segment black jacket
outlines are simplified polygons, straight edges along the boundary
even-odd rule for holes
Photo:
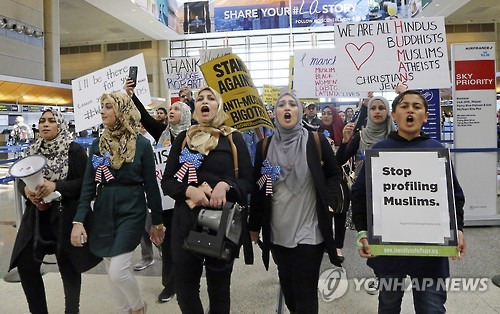
[[[337,266],[342,266],[338,258],[333,235],[331,214],[330,216],[328,206],[335,208],[337,202],[340,182],[342,174],[331,147],[324,135],[319,134],[322,156],[320,160],[314,138],[313,133],[309,131],[309,136],[307,144],[307,163],[315,185],[318,223],[320,231],[324,239],[325,247],[328,253],[331,263]],[[249,223],[249,229],[252,231],[258,231],[262,230],[263,243],[262,245],[264,266],[268,269],[269,263],[269,254],[271,242],[271,217],[272,205],[271,196],[265,196],[265,189],[261,189],[255,184],[251,200]],[[254,172],[254,182],[257,182],[261,176],[261,169],[264,159],[262,150],[263,140],[257,144]],[[268,140],[265,155],[273,137]],[[321,161],[324,163],[322,167]]]
[[[134,104],[139,111],[141,115],[141,122],[145,129],[155,140],[157,143],[161,135],[168,125],[161,122],[153,118],[147,111],[142,103],[134,93],[132,99]],[[173,142],[174,137],[171,136]]]
[[[206,181],[213,189],[219,181],[223,181],[229,184],[232,188],[227,192],[226,197],[227,201],[232,202],[237,202],[241,205],[247,205],[247,195],[251,192],[252,167],[249,152],[241,133],[237,132],[233,132],[233,141],[237,149],[239,174],[238,178],[235,177],[233,161],[233,153],[229,140],[227,136],[220,136],[218,144],[203,160],[201,166],[196,170],[197,174],[198,184],[187,183],[187,174],[180,183],[174,176],[182,166],[179,162],[179,157],[181,154],[182,144],[186,136],[186,131],[180,133],[173,143],[161,183],[163,193],[175,199],[172,228],[172,250],[174,262],[178,263],[185,262],[187,251],[182,248],[185,239],[191,230],[195,229],[196,220],[201,207],[190,209],[185,202],[186,198],[185,193],[189,185],[199,186]],[[241,244],[251,245],[248,232],[242,232]],[[248,256],[248,263],[253,262],[253,256]]]
[[[81,190],[82,183],[87,161],[87,156],[83,147],[73,141],[69,148],[69,160],[68,175],[66,179],[61,181],[56,181],[56,190],[62,194],[61,209],[58,202],[53,202],[51,207],[47,212],[43,212],[44,215],[50,215],[50,227],[57,238],[58,252],[55,247],[53,252],[59,254],[65,254],[69,259],[77,271],[82,272],[89,270],[99,263],[102,259],[95,256],[89,252],[88,243],[82,248],[78,248],[71,245],[70,241],[70,237],[73,225],[72,224]],[[9,270],[17,266],[17,258],[27,245],[30,244],[34,237],[36,214],[37,208],[24,194],[25,183],[20,179],[18,186],[18,190],[26,199],[26,206],[15,242],[9,268]],[[90,216],[89,214],[85,225],[89,223]]]

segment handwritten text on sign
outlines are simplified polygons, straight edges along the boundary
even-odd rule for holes
[[[86,129],[99,124],[102,122],[100,115],[100,98],[103,93],[121,92],[128,76],[129,66],[138,66],[137,80],[137,84],[134,90],[135,95],[146,105],[151,103],[149,87],[143,53],[135,56],[83,76],[72,81],[72,87],[73,101],[75,113],[75,128],[76,132]]]
[[[368,93],[361,93],[356,91],[352,92],[339,92],[337,85],[338,76],[336,72],[337,62],[336,49],[312,49],[308,50],[294,50],[294,88],[300,97],[309,97],[313,98],[320,97],[336,98],[339,97],[362,97]]]
[[[450,82],[445,31],[443,16],[432,18],[384,20],[383,21],[335,24],[335,38],[338,60],[337,75],[343,79],[338,81],[339,91],[393,91],[399,84],[411,89],[424,88],[449,88]]]
[[[178,57],[174,58],[162,58],[161,60],[166,86],[170,91],[178,91],[185,86],[189,87],[196,90],[202,86],[203,82],[203,77],[200,68],[201,63],[199,58],[189,57]]]

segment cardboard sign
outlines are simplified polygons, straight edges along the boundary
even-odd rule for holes
[[[236,54],[229,54],[204,64],[200,67],[208,85],[218,91],[222,96],[224,103],[224,110],[230,118],[226,121],[226,125],[233,127],[241,131],[262,126],[268,128],[275,129],[268,116],[263,103],[247,68],[241,59]]]
[[[366,150],[366,173],[368,213],[368,238],[372,253],[376,255],[417,256],[457,256],[457,230],[451,168],[448,149],[430,149],[406,150],[399,149]]]
[[[171,147],[170,145],[166,147],[158,147],[154,149],[154,153],[156,169],[156,176],[162,198],[162,206],[163,210],[171,209],[174,208],[175,200],[168,196],[163,194],[161,186],[161,182]]]
[[[306,97],[343,98],[348,97],[361,98],[367,96],[367,92],[339,92],[337,85],[338,76],[336,72],[337,62],[336,49],[310,49],[306,50],[294,50],[294,83],[295,89],[300,97]]]
[[[73,103],[75,111],[75,131],[78,132],[102,123],[100,112],[100,98],[103,93],[109,93],[122,91],[127,77],[130,66],[138,66],[137,80],[137,84],[134,90],[135,94],[144,105],[150,104],[151,100],[149,86],[147,79],[147,74],[143,54],[140,54],[83,76],[72,81],[72,87]]]
[[[204,85],[203,78],[200,68],[201,62],[199,58],[191,57],[177,57],[173,58],[162,58],[161,60],[163,72],[167,89],[171,91],[171,94],[177,95],[178,91],[182,89],[184,86],[188,86],[193,90],[197,90]]]
[[[223,56],[232,53],[232,48],[230,47],[225,47],[225,48],[205,49],[201,49],[199,50],[200,58],[200,63],[203,64]]]
[[[273,106],[274,106],[281,91],[281,89],[277,87],[275,87],[271,85],[263,85],[263,100],[265,104],[269,104]]]
[[[335,42],[338,56],[336,74],[343,79],[338,80],[338,89],[343,92],[356,91],[393,91],[399,84],[411,89],[450,88],[450,83],[444,17],[435,17],[431,18],[407,19],[399,19],[369,22],[335,24]]]

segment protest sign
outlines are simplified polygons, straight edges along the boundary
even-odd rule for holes
[[[336,73],[337,62],[336,49],[328,48],[330,49],[320,49],[294,50],[294,83],[295,89],[300,97],[314,97],[333,98],[348,97],[361,98],[367,96],[367,92],[360,92],[356,91],[348,92],[339,92],[337,85],[338,76]]]
[[[193,90],[198,90],[203,84],[203,78],[200,69],[201,62],[199,58],[191,57],[177,57],[173,58],[162,58],[161,60],[163,72],[167,89],[173,94],[177,95],[178,91],[185,86],[189,87]]]
[[[444,148],[404,150],[400,149],[384,150],[366,150],[366,176],[368,215],[368,238],[373,255],[420,256],[457,256],[457,231],[456,218],[449,151]]]
[[[274,106],[280,93],[281,89],[277,87],[275,87],[271,85],[263,85],[263,101],[265,104],[269,104]]]
[[[122,91],[127,77],[130,66],[138,66],[137,80],[137,84],[134,90],[135,94],[144,105],[150,104],[151,100],[149,86],[147,79],[147,74],[143,54],[140,54],[83,76],[72,81],[73,104],[75,111],[75,131],[77,132],[99,124],[102,122],[100,114],[100,98],[103,93],[109,93]]]
[[[165,209],[172,209],[174,206],[175,200],[168,196],[163,194],[161,186],[161,182],[169,154],[171,147],[171,145],[164,147],[158,147],[154,149],[154,153],[156,170],[156,176],[158,184],[160,188],[160,193],[162,196],[162,207],[165,211]]]
[[[200,58],[200,64],[204,64],[205,63],[223,56],[232,53],[232,48],[230,47],[225,47],[225,48],[205,49],[201,49],[199,50]]]
[[[401,19],[367,22],[335,24],[335,41],[337,52],[337,61],[336,74],[343,79],[338,80],[338,89],[343,92],[358,91],[393,91],[399,85],[403,85],[410,89],[450,88],[450,81],[444,21],[444,17],[432,17],[434,18]]]
[[[268,116],[261,98],[255,86],[248,70],[243,61],[236,54],[229,54],[201,65],[201,69],[208,85],[220,93],[224,102],[224,110],[230,118],[226,121],[226,125],[233,127],[241,131],[262,126],[274,129],[273,125]]]

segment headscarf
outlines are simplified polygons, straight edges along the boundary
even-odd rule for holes
[[[336,146],[340,146],[342,141],[344,123],[338,112],[334,106],[326,106],[325,108],[330,108],[332,112],[332,122],[329,126],[323,123],[321,124],[318,130],[319,133],[323,133],[326,129],[330,134],[330,139],[334,140],[334,142]]]
[[[188,147],[192,150],[197,151],[204,155],[208,155],[218,144],[219,136],[221,135],[226,136],[237,130],[223,124],[229,118],[223,109],[223,100],[220,94],[212,88],[207,86],[200,89],[199,93],[205,90],[209,90],[214,96],[218,104],[218,110],[216,116],[208,123],[202,123],[197,116],[195,110],[193,117],[199,124],[191,126],[188,130],[186,135]]]
[[[48,112],[52,113],[57,123],[58,133],[54,139],[50,140],[46,140],[40,136],[35,143],[30,146],[28,154],[30,155],[41,154],[47,158],[47,164],[42,171],[44,178],[53,182],[59,180],[65,180],[68,174],[69,160],[69,147],[73,139],[66,121],[63,115],[57,111],[48,109],[44,111],[44,113]]]
[[[99,141],[99,149],[102,156],[109,151],[111,162],[112,169],[120,169],[124,162],[130,163],[134,161],[134,157],[136,149],[136,142],[138,134],[138,130],[140,119],[140,114],[130,97],[126,93],[115,92],[117,93],[103,94],[100,99],[101,103],[106,99],[110,100],[115,114],[116,120],[115,124],[104,129]]]
[[[272,166],[279,165],[281,169],[278,182],[283,181],[291,192],[296,195],[300,194],[304,188],[307,172],[308,171],[306,149],[308,138],[308,131],[302,127],[303,108],[298,98],[291,92],[284,92],[278,98],[274,108],[276,131],[270,143],[267,155],[267,159]],[[297,104],[298,110],[297,124],[291,129],[286,129],[280,125],[279,120],[276,113],[280,99],[286,95],[291,96]]]
[[[371,98],[368,102],[367,106],[368,110],[368,118],[366,127],[360,131],[360,142],[359,149],[363,152],[367,149],[369,149],[376,143],[386,138],[390,132],[394,131],[395,127],[390,113],[390,107],[387,99],[381,96],[376,96]],[[370,111],[371,104],[376,100],[380,100],[384,105],[386,109],[387,114],[387,118],[383,123],[377,124],[371,120]]]
[[[179,123],[175,124],[168,123],[166,128],[162,133],[158,141],[158,145],[167,146],[172,142],[171,133],[175,137],[177,137],[179,133],[183,131],[188,129],[191,125],[191,111],[189,106],[183,102],[179,101],[171,105],[171,111],[173,106],[178,105],[180,106],[181,113],[181,117]]]

